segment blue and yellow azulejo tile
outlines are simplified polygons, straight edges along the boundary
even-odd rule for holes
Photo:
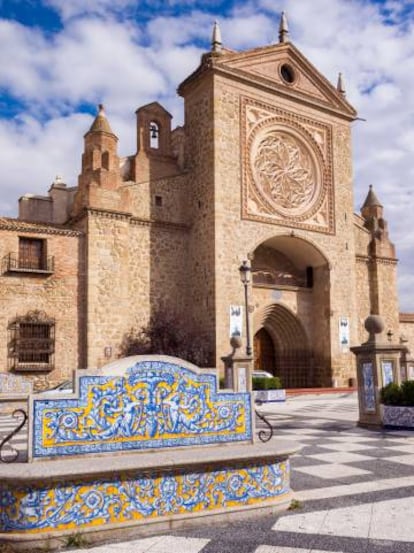
[[[251,410],[250,395],[246,393],[217,393],[215,376],[210,374],[199,374],[173,363],[161,361],[142,361],[130,368],[124,376],[84,376],[79,378],[79,399],[34,399],[33,404],[33,457],[49,457],[54,456],[186,446],[252,440]]]
[[[159,473],[155,472],[121,475],[90,481],[72,481],[48,486],[36,485],[14,488],[9,485],[0,485],[0,532],[43,532],[55,530],[66,530],[100,526],[113,523],[124,524],[134,522],[221,509],[228,509],[274,502],[289,493],[289,461],[278,462],[255,462],[248,466],[235,465],[212,470],[206,467],[195,472],[182,471]]]

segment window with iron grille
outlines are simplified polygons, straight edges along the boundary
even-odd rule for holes
[[[44,312],[38,311],[32,311],[23,316],[15,318],[9,325],[10,340],[9,341],[9,360],[10,368],[17,370],[52,370],[54,363],[55,327],[55,321],[47,316]]]

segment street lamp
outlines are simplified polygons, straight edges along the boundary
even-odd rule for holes
[[[252,349],[250,341],[250,327],[249,323],[248,300],[248,287],[250,283],[251,277],[251,269],[249,265],[247,260],[244,260],[242,264],[239,268],[240,276],[241,281],[244,286],[245,294],[245,299],[246,321],[246,356],[251,357],[252,353]]]

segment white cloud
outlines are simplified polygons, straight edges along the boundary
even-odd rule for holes
[[[66,20],[74,17],[88,15],[108,15],[112,13],[120,13],[128,7],[135,6],[139,3],[135,0],[46,0],[45,4],[55,9],[60,15],[63,20]]]
[[[0,63],[0,86],[9,90],[18,97],[25,97],[30,98],[35,94],[42,81],[42,76],[47,73],[49,56],[48,51],[51,47],[44,38],[40,31],[33,29],[29,29],[15,22],[0,19],[0,42],[2,59],[9,61]],[[39,53],[36,57],[35,53]]]
[[[43,125],[31,116],[24,116],[14,121],[0,121],[0,145],[2,173],[8,177],[2,179],[2,192],[0,202],[0,213],[9,215],[16,211],[18,197],[28,192],[44,195],[56,175],[61,173],[64,177],[76,175],[80,169],[80,157],[82,146],[80,138],[91,123],[91,116],[79,114],[74,114],[68,117],[56,118]]]

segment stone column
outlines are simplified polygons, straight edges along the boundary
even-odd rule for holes
[[[400,344],[393,344],[385,340],[382,334],[384,327],[383,319],[377,315],[370,315],[365,322],[365,327],[369,334],[369,340],[360,346],[350,348],[357,358],[357,374],[359,409],[359,418],[358,425],[363,426],[380,426],[382,422],[382,413],[380,407],[380,389],[391,382],[401,384],[401,360],[407,353],[407,348]]]

